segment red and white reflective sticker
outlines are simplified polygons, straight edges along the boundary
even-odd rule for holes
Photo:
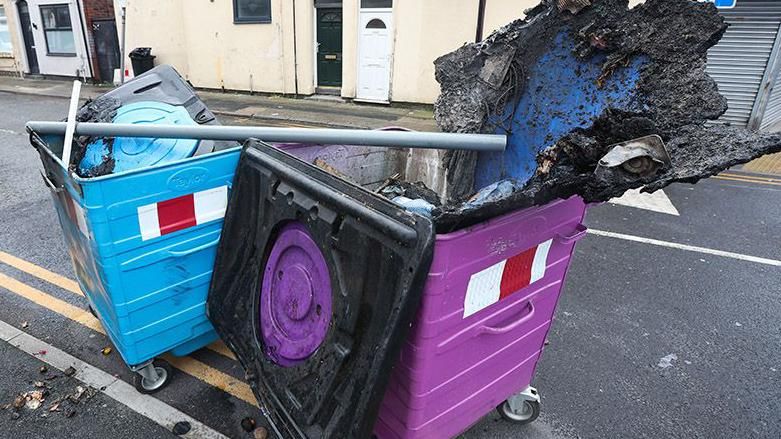
[[[142,240],[148,240],[181,230],[224,218],[228,201],[228,186],[219,187],[182,196],[176,198],[138,207],[138,219]]]
[[[472,275],[467,288],[464,305],[464,319],[513,294],[543,278],[547,267],[547,258],[553,240],[549,240],[538,245],[508,259],[502,261]]]
[[[83,209],[71,196],[67,191],[63,191],[62,200],[68,216],[72,223],[76,225],[78,229],[84,236],[89,237],[89,233],[86,221],[86,216]]]

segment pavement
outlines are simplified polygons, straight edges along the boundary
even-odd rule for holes
[[[738,168],[692,186],[678,184],[665,189],[663,200],[603,204],[590,209],[587,224],[592,232],[578,244],[546,350],[533,382],[542,394],[542,414],[534,424],[518,427],[490,413],[460,437],[469,439],[496,438],[769,438],[781,437],[781,305],[781,248],[781,179],[745,172]],[[0,429],[9,437],[35,435],[132,438],[163,437],[182,419],[200,434],[189,437],[254,437],[240,427],[243,418],[252,417],[261,427],[264,422],[239,365],[221,342],[183,358],[170,358],[175,374],[170,385],[143,404],[127,385],[133,377],[116,352],[102,353],[111,345],[98,322],[85,310],[88,304],[77,288],[50,195],[37,174],[41,164],[23,129],[29,119],[58,120],[66,113],[67,100],[62,97],[0,92],[0,284],[0,364],[5,372],[0,378]],[[33,391],[44,363],[58,376],[56,365],[80,363],[87,372],[52,380],[50,395],[40,409],[1,409],[21,393]],[[87,386],[92,397],[74,406],[74,416],[48,411],[53,401],[78,389]],[[253,119],[234,115],[225,116],[230,122],[252,123]],[[13,336],[3,336],[4,326],[16,332]],[[302,118],[289,121],[290,125],[306,124]]]
[[[417,131],[437,131],[431,107],[423,105],[384,105],[347,102],[337,97],[328,96],[307,98],[294,98],[277,95],[256,95],[200,90],[199,95],[212,112],[224,119],[229,118],[243,119],[246,124],[319,127],[338,128],[355,128],[374,129],[392,126],[400,126]],[[39,79],[22,79],[10,76],[0,76],[0,92],[4,92],[70,99],[72,86],[71,81]],[[81,95],[83,99],[94,98],[110,90],[109,86],[84,84]]]

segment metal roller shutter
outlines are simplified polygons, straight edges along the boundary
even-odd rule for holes
[[[781,1],[738,0],[737,5],[734,9],[719,10],[730,25],[722,40],[708,52],[707,72],[718,82],[720,91],[728,100],[729,108],[719,121],[736,125],[746,126],[752,114],[760,87],[762,83],[781,23]]]
[[[764,129],[776,124],[777,122],[781,121],[781,75],[777,75],[774,87],[771,93],[770,99],[763,118],[761,128]]]

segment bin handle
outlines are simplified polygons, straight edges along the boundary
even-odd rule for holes
[[[215,239],[199,246],[194,247],[187,250],[180,251],[172,250],[168,250],[168,254],[172,257],[183,257],[207,249],[216,245],[219,243],[219,237]]]
[[[574,232],[570,234],[563,234],[559,233],[556,237],[557,241],[563,244],[570,244],[578,241],[583,238],[586,234],[588,230],[586,226],[582,224],[578,224]]]
[[[44,182],[49,189],[55,193],[60,193],[64,191],[64,188],[58,187],[55,186],[51,180],[42,172],[44,171],[39,171],[40,174]]]
[[[480,334],[500,335],[511,331],[528,322],[535,315],[535,308],[532,302],[530,300],[523,309],[528,310],[521,318],[505,326],[499,327],[495,327],[486,325],[482,326],[478,332]]]

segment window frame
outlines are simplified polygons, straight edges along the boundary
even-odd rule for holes
[[[249,18],[243,18],[239,17],[238,12],[239,0],[232,0],[233,8],[233,24],[267,24],[272,23],[272,9],[271,0],[261,0],[268,4],[268,16],[260,16]]]
[[[66,3],[59,3],[55,4],[49,4],[39,5],[39,10],[41,22],[41,26],[46,46],[47,56],[64,57],[77,57],[76,36],[73,27],[73,21],[70,9],[70,4]],[[52,52],[50,48],[47,31],[70,31],[73,38],[74,46],[74,52]],[[68,11],[69,27],[64,27],[46,28],[46,21],[44,17],[44,9],[51,9],[62,8],[63,7]]]
[[[5,51],[0,48],[0,58],[5,58],[13,56],[13,43],[11,39],[11,31],[8,22],[8,16],[4,4],[0,6],[0,10],[4,11],[0,16],[0,20],[3,20],[5,23],[7,33],[8,31],[9,40],[8,42],[11,47],[11,51]]]

